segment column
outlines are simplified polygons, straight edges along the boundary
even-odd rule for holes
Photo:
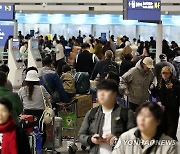
[[[160,62],[159,61],[159,55],[162,54],[162,38],[163,40],[162,29],[163,29],[162,22],[161,22],[157,24],[157,33],[156,48],[156,63]]]
[[[18,38],[18,24],[17,20],[14,20],[14,35],[13,33],[14,38]]]
[[[140,35],[139,31],[139,27],[140,26],[136,25],[136,39],[139,39],[139,33]]]

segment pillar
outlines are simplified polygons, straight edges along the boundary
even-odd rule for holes
[[[163,30],[161,29],[163,29],[162,22],[161,22],[157,24],[157,33],[156,48],[156,62],[157,64],[160,60],[159,59],[159,55],[162,54],[162,45],[163,33],[162,35]]]
[[[17,20],[14,20],[14,35],[13,33],[14,38],[18,38],[18,24]]]

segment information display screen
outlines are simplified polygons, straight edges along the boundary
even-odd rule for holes
[[[39,50],[35,50],[33,51],[34,53],[35,59],[38,60],[40,59],[41,61],[41,56],[39,52]]]
[[[19,61],[21,59],[20,52],[16,50],[13,51],[15,56],[16,61]]]
[[[124,0],[124,19],[130,20],[134,20],[151,21],[160,21],[161,19],[161,0]]]
[[[34,40],[36,41],[32,41],[32,49],[37,49],[38,51],[38,41]]]
[[[13,35],[14,30],[14,26],[12,25],[0,25],[0,46],[3,47],[4,47],[7,40],[10,35]]]
[[[15,50],[19,50],[20,45],[19,41],[13,41],[12,45],[12,49]]]
[[[14,9],[14,5],[12,4],[0,4],[0,20],[14,20],[15,18]]]

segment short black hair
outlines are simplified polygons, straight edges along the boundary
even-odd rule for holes
[[[5,86],[5,84],[7,81],[7,76],[4,72],[0,71],[0,86]]]
[[[5,65],[1,65],[0,67],[0,71],[4,72],[5,73],[9,73],[10,70],[8,66],[4,64]]]
[[[82,47],[82,49],[90,48],[90,45],[87,43],[83,43],[81,47]]]
[[[111,90],[111,91],[119,93],[119,90],[118,85],[116,81],[111,79],[105,79],[101,81],[100,81],[98,85],[97,86],[97,90]]]
[[[132,54],[125,54],[124,57],[124,59],[128,60],[132,60],[133,58]]]
[[[38,73],[38,69],[36,67],[32,66],[33,67],[28,67],[26,70],[26,75],[29,71],[34,70]]]
[[[111,70],[108,74],[108,78],[106,79],[110,79],[116,81],[119,86],[120,79],[118,74],[112,71]]]
[[[67,64],[62,67],[62,72],[67,73],[65,72],[71,71],[71,67]]]
[[[11,114],[12,111],[12,107],[13,108],[12,104],[9,100],[9,99],[3,97],[1,98],[0,99],[0,104],[5,106]]]
[[[42,60],[43,66],[47,66],[52,64],[53,62],[51,58],[50,57],[46,57]]]

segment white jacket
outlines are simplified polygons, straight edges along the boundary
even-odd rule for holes
[[[140,145],[136,144],[132,144],[132,142],[134,143],[138,143],[134,141],[138,141],[136,135],[135,137],[135,133],[137,129],[138,128],[134,128],[122,134],[119,140],[112,153],[113,154],[146,154],[147,150],[153,145],[151,144],[146,144],[142,150],[142,147]],[[151,151],[150,154],[178,154],[177,152],[177,148],[176,141],[169,137],[163,134],[158,141],[159,144],[161,143],[161,145],[155,145],[154,146]],[[167,144],[165,146],[165,143],[169,143]],[[172,144],[169,144],[170,143]]]

